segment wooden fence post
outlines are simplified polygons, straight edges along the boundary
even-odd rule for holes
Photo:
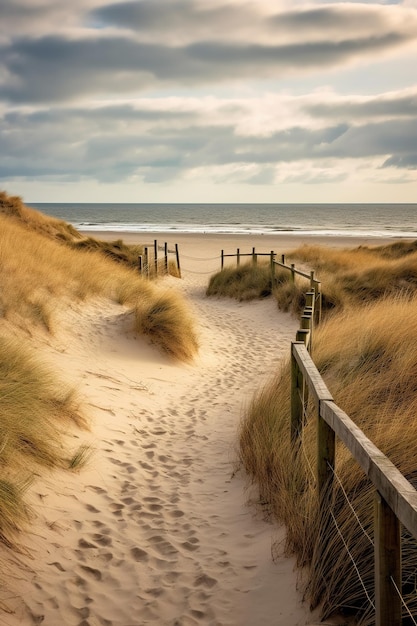
[[[300,330],[307,331],[306,336],[306,342],[305,344],[308,352],[311,353],[312,331],[312,324],[311,313],[305,310],[303,314],[300,318]]]
[[[164,259],[165,273],[168,274],[168,246],[167,242],[165,242],[164,247]]]
[[[374,538],[375,560],[375,592],[376,626],[402,626],[402,612],[401,599],[394,587],[391,577],[401,593],[401,529],[399,520],[377,490],[375,496],[375,518]]]
[[[178,245],[176,242],[175,247],[176,256],[178,275],[179,273],[179,278],[181,278],[181,274],[180,261]]]
[[[316,308],[317,314],[316,319],[317,317],[317,322],[321,322],[322,310],[322,299],[321,282],[319,281],[315,281],[316,287],[315,291],[316,293],[317,306]]]
[[[314,289],[310,290],[312,291],[306,292],[305,296],[306,302],[306,306],[310,307],[314,307],[314,300],[315,294]]]
[[[237,252],[237,267],[239,267],[240,263],[240,250],[238,247]]]
[[[138,270],[141,275],[142,273],[142,255],[139,255],[138,258]]]
[[[271,251],[270,256],[271,276],[271,283],[272,283],[271,287],[274,287],[275,271],[275,255],[274,251]]]
[[[295,264],[291,264],[291,282],[294,283],[295,281]]]
[[[281,257],[281,261],[284,266],[285,264],[285,254],[282,254]]]
[[[146,247],[144,248],[145,266],[145,275],[149,277],[149,262],[148,247]]]
[[[315,281],[314,276],[315,276],[315,272],[316,271],[312,270],[310,272],[310,289],[314,289],[314,285]]]
[[[155,275],[158,275],[158,245],[157,240],[154,240],[154,263]]]
[[[224,266],[224,250],[221,250],[221,270],[223,270]]]
[[[252,261],[253,265],[256,265],[257,263],[257,256],[255,252],[255,247],[253,247],[252,252]]]
[[[320,400],[316,408],[317,414],[317,483],[320,508],[328,506],[333,488],[335,464],[335,432],[320,415]]]
[[[293,445],[297,444],[300,438],[303,424],[303,405],[301,397],[303,386],[303,376],[293,353],[293,349],[294,341],[291,344],[291,420],[290,431],[291,441]],[[295,343],[301,343],[299,340]]]

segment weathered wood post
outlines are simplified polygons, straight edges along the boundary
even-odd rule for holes
[[[315,294],[314,289],[310,290],[312,291],[306,292],[305,296],[306,302],[306,307],[313,307],[314,309],[314,298]]]
[[[308,351],[310,351],[311,333],[311,328],[312,324],[311,317],[311,313],[308,311],[304,311],[303,315],[300,318],[300,329],[308,331],[306,347]]]
[[[400,593],[402,588],[401,579],[401,526],[397,517],[381,495],[376,490],[374,502],[374,519],[375,523],[374,532],[375,567],[375,594],[376,626],[402,626],[402,612],[401,599],[394,586],[393,581]]]
[[[165,242],[164,247],[164,259],[165,273],[168,274],[168,244],[169,243]]]
[[[157,277],[158,273],[158,245],[157,240],[154,240],[154,264],[155,274]]]
[[[294,354],[293,348],[295,344],[300,344],[305,342],[298,340],[298,332],[297,335],[297,342],[291,342],[291,419],[290,430],[291,442],[294,446],[298,444],[303,424],[303,406],[301,397],[301,393],[303,386],[303,376]]]
[[[224,266],[224,250],[221,250],[221,270],[223,270]]]
[[[312,270],[310,272],[310,289],[313,290],[315,285],[315,281],[314,276],[315,276],[315,272],[316,271]]]
[[[284,266],[285,264],[285,254],[282,254],[281,257],[281,261]]]
[[[310,341],[309,350],[310,356],[313,351],[313,343],[315,315],[315,294],[313,290],[306,293],[305,296],[306,304],[304,310],[304,315],[309,315],[311,319],[310,328]]]
[[[176,258],[177,263],[177,267],[179,278],[181,278],[181,274],[180,261],[178,244],[176,242],[175,246]]]
[[[257,256],[255,252],[255,247],[253,247],[252,252],[252,261],[253,265],[256,265],[257,263]]]
[[[300,329],[297,333],[297,339],[304,341],[307,350],[310,354],[311,348],[312,335],[311,332],[312,322],[311,317],[311,313],[304,311],[304,313],[300,319]],[[307,412],[308,398],[308,385],[306,380],[304,379],[302,389],[302,395],[303,413]]]
[[[322,512],[324,514],[324,509],[328,506],[333,487],[335,463],[335,450],[336,444],[334,431],[320,415],[320,399],[316,405],[317,419],[317,481],[319,501]],[[328,400],[332,400],[331,395]]]
[[[141,275],[142,273],[143,262],[142,255],[139,255],[138,258],[138,270]]]
[[[145,247],[144,250],[144,254],[145,270],[145,274],[148,278],[149,276],[149,262],[148,247]]]
[[[291,265],[291,282],[294,283],[295,281],[295,265],[293,262]]]
[[[316,318],[318,323],[321,321],[322,313],[322,297],[321,282],[316,280],[315,282],[316,288],[316,294],[317,306],[316,308],[317,314]]]
[[[275,271],[275,255],[274,251],[271,251],[270,253],[270,257],[271,277],[271,285],[272,289],[274,287]]]
[[[239,267],[240,263],[240,250],[241,249],[237,248],[237,267]]]

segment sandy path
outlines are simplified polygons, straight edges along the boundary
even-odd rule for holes
[[[203,297],[206,277],[185,272],[184,280],[166,279],[166,289],[182,289],[190,300],[198,321],[202,350],[193,365],[174,365],[131,333],[131,318],[121,307],[100,302],[67,312],[55,339],[42,347],[46,358],[61,374],[77,385],[93,422],[91,440],[96,452],[88,468],[75,475],[58,475],[36,485],[33,500],[39,516],[27,541],[35,560],[21,559],[27,572],[15,587],[24,600],[7,597],[15,614],[2,616],[6,626],[42,624],[49,626],[133,626],[146,625],[299,626],[318,622],[300,602],[292,560],[280,556],[274,564],[271,559],[271,544],[283,537],[246,505],[245,480],[236,469],[236,431],[245,402],[289,349],[297,324],[268,301],[245,304]]]

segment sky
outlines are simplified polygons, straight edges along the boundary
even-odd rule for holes
[[[287,0],[82,0],[0,0],[0,188],[29,202],[249,202],[282,203],[385,202],[417,202],[417,0],[352,2]]]

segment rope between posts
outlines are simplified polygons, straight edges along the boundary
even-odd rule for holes
[[[370,597],[367,590],[360,573],[353,556],[350,551],[348,546],[340,530],[335,517],[332,511],[329,511],[335,525],[337,531],[350,558],[354,567],[369,603],[374,610],[376,608],[374,603]]]
[[[390,576],[390,579],[400,599],[403,606],[406,610],[413,623],[413,624],[417,626],[417,622],[415,620],[406,603],[399,589],[392,576]]]
[[[202,261],[217,260],[221,257],[218,256],[212,257],[204,257],[206,258],[199,257],[195,257],[186,255],[182,253],[181,256],[181,258],[190,259],[188,260]]]
[[[371,545],[374,547],[374,543],[372,539],[364,527],[359,518],[353,506],[350,501],[346,492],[334,468],[327,462],[328,467],[330,468],[340,487],[345,497],[347,503],[359,525],[363,533],[367,538]]]
[[[212,274],[217,270],[205,271],[199,271],[187,269],[182,267],[182,271],[184,272],[184,271],[189,273],[203,275],[208,275]]]

